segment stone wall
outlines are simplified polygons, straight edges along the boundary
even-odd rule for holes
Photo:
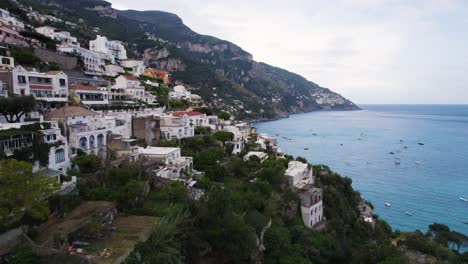
[[[45,49],[35,48],[34,53],[35,51],[35,55],[45,62],[54,62],[58,64],[61,70],[72,70],[76,69],[78,62],[78,58],[70,56],[62,55]]]

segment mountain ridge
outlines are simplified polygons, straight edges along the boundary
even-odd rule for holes
[[[92,26],[101,28],[99,34],[125,42],[129,51],[129,56],[145,60],[146,66],[168,70],[178,82],[191,88],[201,95],[209,107],[230,112],[239,119],[271,119],[288,116],[290,114],[323,110],[355,110],[359,109],[354,103],[329,89],[321,87],[299,75],[275,66],[253,60],[252,55],[234,43],[211,36],[199,34],[183,23],[182,19],[175,14],[163,11],[116,10],[112,8],[112,3],[100,0],[33,0],[39,3],[61,8],[66,16],[78,16]]]

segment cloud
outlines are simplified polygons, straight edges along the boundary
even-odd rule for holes
[[[413,0],[404,1],[390,0],[340,0],[330,1],[308,0],[291,0],[286,2],[274,0],[240,0],[236,1],[220,0],[161,0],[157,1],[147,0],[134,1],[126,0],[111,0],[114,6],[119,9],[158,10],[173,12],[180,16],[188,26],[199,33],[211,35],[234,42],[252,54],[255,59],[298,73],[322,86],[330,88],[359,103],[468,103],[468,89],[464,89],[468,83],[468,63],[468,40],[467,27],[468,3],[462,0],[429,0],[425,1]]]

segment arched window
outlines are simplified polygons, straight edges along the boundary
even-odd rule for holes
[[[94,135],[91,135],[89,139],[89,148],[91,149],[95,148],[95,139]]]
[[[99,134],[97,137],[97,147],[100,147],[104,145],[104,136],[103,134]]]
[[[84,150],[88,149],[87,148],[87,139],[86,137],[82,137],[81,139],[80,137],[79,144],[80,148]]]
[[[60,163],[65,161],[65,153],[64,149],[57,149],[55,152],[55,163]]]

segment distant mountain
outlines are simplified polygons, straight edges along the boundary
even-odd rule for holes
[[[131,10],[121,11],[113,9],[109,2],[98,0],[35,0],[36,2],[47,5],[54,10],[54,14],[60,17],[84,20],[89,28],[99,27],[101,35],[126,42],[130,56],[141,58],[151,67],[168,70],[175,79],[192,88],[213,108],[228,110],[240,118],[257,119],[283,117],[289,114],[319,110],[357,110],[357,106],[340,95],[307,80],[301,76],[267,64],[254,61],[249,53],[233,43],[210,36],[198,34],[185,25],[177,15],[159,11],[139,11]],[[92,36],[92,33],[80,32],[82,36]]]

